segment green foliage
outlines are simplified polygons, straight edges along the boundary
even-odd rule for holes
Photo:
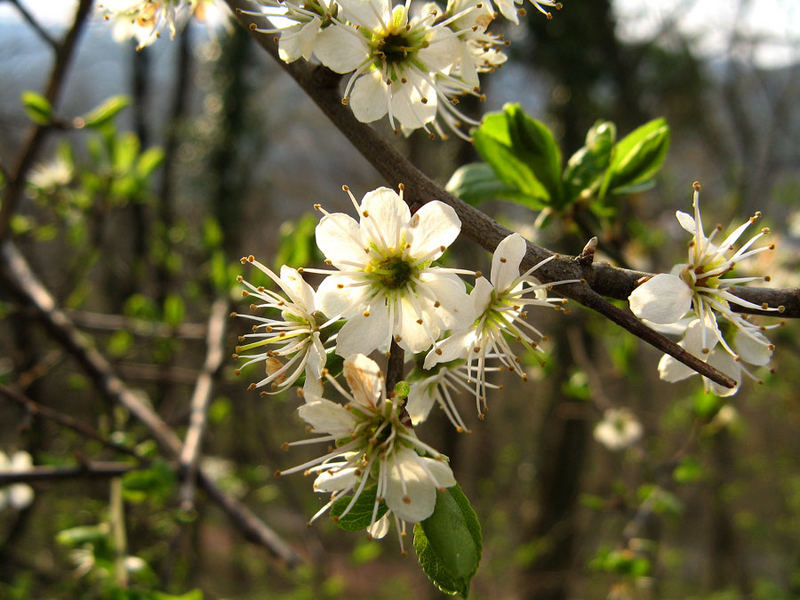
[[[608,121],[598,121],[589,129],[584,146],[571,156],[562,172],[562,155],[552,133],[543,123],[524,113],[519,105],[507,103],[502,112],[488,113],[473,134],[475,149],[485,162],[464,165],[454,173],[447,185],[448,190],[473,205],[493,199],[519,203],[535,210],[563,211],[578,201],[586,202],[598,216],[608,216],[614,212],[614,198],[644,190],[652,186],[654,177],[661,168],[669,146],[670,130],[664,119],[656,119],[638,128],[618,142],[616,126]]]
[[[632,577],[643,577],[649,575],[651,571],[651,563],[647,558],[636,553],[628,549],[620,550],[614,550],[606,548],[600,548],[595,555],[589,562],[589,566],[592,570]]]
[[[297,220],[284,222],[280,228],[280,238],[274,264],[275,269],[278,273],[282,264],[296,268],[320,262],[323,258],[315,242],[315,231],[318,220],[313,214],[307,213]]]
[[[53,111],[51,103],[43,96],[31,90],[25,90],[21,96],[21,102],[26,114],[31,121],[38,125],[47,125],[51,123],[53,118]]]
[[[140,503],[146,500],[158,506],[163,505],[172,494],[176,484],[176,477],[174,472],[167,463],[161,460],[157,460],[147,469],[131,471],[123,476],[123,496],[128,502]]]
[[[184,321],[186,312],[185,305],[182,298],[176,294],[170,294],[165,298],[163,312],[164,322],[173,327],[176,327]]]
[[[79,122],[86,127],[96,129],[101,129],[110,124],[119,113],[130,104],[130,99],[124,95],[117,95],[109,98],[87,113],[79,118]]]
[[[416,524],[414,530],[414,546],[422,569],[435,586],[445,593],[452,595],[459,594],[466,599],[469,593],[470,582],[479,565],[482,551],[482,538],[480,524],[474,511],[468,500],[457,484],[437,494],[436,506],[433,514],[426,520]]]
[[[372,486],[363,490],[347,513],[342,515],[353,500],[353,496],[344,496],[336,500],[330,509],[330,516],[339,528],[349,531],[358,531],[366,529],[373,521],[373,515],[377,492],[377,486]],[[375,522],[387,512],[388,508],[385,503],[381,500],[375,518]]]
[[[683,484],[698,482],[704,477],[704,468],[696,458],[692,456],[688,456],[683,458],[673,471],[673,477],[676,482]]]

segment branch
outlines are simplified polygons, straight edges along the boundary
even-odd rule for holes
[[[22,483],[78,478],[103,479],[117,477],[141,467],[127,463],[98,461],[92,461],[75,466],[66,467],[44,466],[35,466],[25,470],[0,470],[0,486]]]
[[[15,7],[24,19],[36,32],[53,50],[57,52],[59,46],[57,41],[41,26],[18,0],[9,0]]]
[[[8,290],[17,296],[22,303],[31,306],[37,311],[40,320],[51,336],[75,359],[105,397],[121,405],[144,425],[169,458],[178,459],[183,445],[178,437],[152,408],[145,395],[129,389],[115,373],[106,359],[80,334],[64,312],[57,308],[53,298],[38,280],[23,257],[12,242],[5,240],[0,243],[0,274]],[[198,469],[197,475],[199,484],[241,530],[248,539],[263,546],[291,568],[304,562],[293,549],[246,507],[233,497],[221,490],[202,469]]]
[[[206,335],[206,325],[196,323],[183,323],[174,327],[165,323],[127,317],[120,315],[66,309],[65,313],[77,326],[89,329],[114,331],[123,329],[134,335],[145,337],[177,337],[187,339],[204,339]]]
[[[19,157],[12,174],[8,179],[0,208],[0,240],[8,235],[10,222],[23,191],[26,176],[49,130],[49,125],[35,125],[32,129]],[[78,39],[89,15],[93,0],[80,0],[72,25],[61,43],[57,46],[54,64],[50,74],[44,95],[51,105],[55,105],[63,86],[65,74],[76,48]]]
[[[189,426],[179,460],[183,481],[180,492],[180,500],[183,510],[190,510],[193,506],[194,486],[202,438],[207,420],[207,411],[212,394],[213,380],[223,363],[225,325],[230,309],[229,302],[222,298],[215,301],[211,307],[207,330],[207,355],[192,396]]]
[[[393,149],[368,126],[357,121],[350,110],[341,103],[338,87],[341,78],[325,68],[300,61],[288,64],[280,60],[272,37],[256,33],[255,28],[269,28],[265,17],[243,14],[242,9],[249,9],[245,0],[227,0],[240,22],[251,31],[255,39],[297,82],[328,117],[372,165],[395,187],[403,182],[406,192],[405,197],[409,204],[422,204],[435,198],[451,206],[461,220],[463,234],[489,251],[494,251],[498,243],[511,232],[477,209],[465,203],[439,187],[412,164]],[[607,274],[605,269],[599,273],[569,257],[558,256],[537,271],[537,277],[547,282],[571,279],[583,279],[582,283],[559,286],[559,293],[596,311],[699,373],[724,386],[733,387],[734,381],[664,336],[650,329],[630,313],[607,302],[591,286],[611,291],[605,282],[597,283],[598,275]],[[554,253],[528,242],[526,255],[520,267],[526,270]],[[610,297],[621,297],[619,282],[623,274],[614,270],[616,287]],[[623,278],[629,293],[634,287],[638,278]]]

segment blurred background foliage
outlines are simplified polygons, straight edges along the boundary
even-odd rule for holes
[[[342,183],[360,195],[384,182],[240,27],[211,34],[194,22],[172,43],[165,39],[141,51],[114,43],[102,19],[94,19],[82,37],[63,100],[53,114],[33,96],[20,96],[41,86],[51,59],[46,43],[21,21],[0,21],[0,161],[11,165],[33,120],[55,123],[12,224],[14,239],[57,300],[132,388],[146,391],[158,413],[182,435],[189,416],[189,398],[203,361],[209,305],[218,297],[237,304],[238,257],[252,253],[267,264],[318,264],[312,205],[348,211]],[[698,377],[673,386],[657,379],[655,351],[596,316],[574,306],[569,315],[529,315],[549,336],[547,364],[530,357],[527,384],[507,376],[503,391],[490,397],[487,420],[478,422],[463,399],[471,435],[457,434],[440,413],[419,428],[419,436],[450,456],[457,479],[480,516],[484,537],[483,563],[472,585],[472,597],[547,600],[587,598],[690,598],[787,600],[800,597],[800,419],[797,326],[792,323],[772,333],[778,352],[762,386],[749,382],[728,402],[704,393]],[[437,598],[412,557],[401,557],[392,539],[380,543],[339,531],[323,518],[309,529],[305,522],[323,504],[303,476],[273,479],[274,470],[302,462],[302,451],[283,454],[280,443],[303,436],[293,395],[264,398],[245,390],[261,366],[235,376],[236,362],[228,359],[216,374],[202,461],[223,488],[240,498],[306,558],[306,565],[291,570],[248,542],[201,493],[191,512],[178,508],[179,479],[128,413],[103,401],[71,357],[46,337],[30,310],[0,290],[0,383],[14,386],[31,399],[70,415],[150,459],[147,468],[125,475],[117,491],[106,479],[33,483],[36,498],[27,508],[0,512],[0,597],[5,598]],[[556,252],[578,254],[590,235],[598,235],[604,259],[645,270],[665,270],[685,256],[685,240],[673,214],[690,206],[691,181],[702,181],[706,218],[726,227],[761,209],[779,247],[758,265],[780,287],[798,286],[800,159],[800,71],[797,64],[763,65],[757,50],[777,40],[745,35],[745,22],[733,22],[720,52],[700,56],[698,36],[676,25],[693,0],[660,11],[648,37],[620,35],[621,7],[610,0],[571,0],[548,22],[532,10],[522,29],[511,32],[510,64],[485,79],[487,104],[466,104],[476,115],[514,101],[551,130],[565,160],[585,146],[590,128],[613,122],[618,140],[652,119],[664,118],[672,141],[654,187],[606,197],[604,211],[579,201],[543,220],[540,206],[486,200],[480,206],[500,221]],[[2,400],[0,404],[0,449],[30,451],[37,466],[125,457]],[[431,143],[425,134],[397,138],[380,122],[376,127],[425,172],[444,185],[459,165],[480,161],[476,148],[457,140]],[[643,436],[613,451],[592,436],[606,409],[623,407],[641,424]],[[119,586],[113,535],[123,521],[127,536],[129,591]],[[489,256],[462,239],[450,260],[487,270]],[[225,346],[231,351],[246,324],[231,320]],[[759,2],[739,1],[737,15]],[[64,24],[46,26],[56,37]]]

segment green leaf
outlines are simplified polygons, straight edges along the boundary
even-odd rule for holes
[[[514,187],[500,180],[491,166],[485,163],[471,163],[461,167],[454,172],[446,186],[446,190],[472,205],[476,205],[486,201],[501,200],[515,202],[537,210],[542,208],[546,205],[535,197],[521,193]]]
[[[85,127],[96,128],[101,128],[115,118],[117,114],[130,104],[130,99],[124,95],[119,95],[108,98],[101,104],[84,115],[80,117]]]
[[[299,220],[282,222],[279,230],[280,238],[278,249],[274,263],[276,272],[280,270],[281,265],[287,265],[296,268],[322,261],[322,257],[315,243],[315,230],[318,220],[313,214],[306,213]]]
[[[478,519],[468,500],[457,484],[438,493],[434,513],[427,519],[415,525],[414,532],[414,546],[422,569],[438,589],[450,595],[459,594],[465,598],[469,595],[470,582],[479,565],[482,549],[482,536]]]
[[[164,321],[169,325],[175,327],[181,324],[185,317],[185,306],[181,297],[175,294],[170,294],[165,298],[164,305]]]
[[[109,534],[109,527],[107,523],[96,525],[78,526],[60,531],[56,536],[56,541],[62,545],[72,547],[77,547],[87,543],[96,543],[107,538]]]
[[[609,164],[613,147],[616,140],[616,127],[611,121],[598,121],[591,127],[587,133],[585,145],[569,158],[563,174],[565,189],[566,203],[568,204],[582,198],[589,198],[595,194],[602,183],[605,172]]]
[[[164,159],[164,152],[162,148],[158,147],[152,147],[140,154],[136,167],[136,173],[140,179],[146,179],[151,175],[153,171],[161,165]]]
[[[52,104],[43,96],[31,90],[27,90],[22,93],[21,98],[22,105],[29,119],[36,124],[41,125],[47,125],[52,122],[53,114]]]
[[[661,168],[669,147],[670,137],[670,129],[665,119],[661,118],[650,121],[633,131],[614,146],[611,160],[599,195],[603,199],[608,193],[621,194],[633,187],[649,182]]]
[[[372,522],[372,517],[376,498],[377,486],[372,486],[363,490],[347,514],[341,516],[352,500],[352,496],[344,496],[336,500],[332,506],[330,512],[332,520],[342,529],[349,531],[358,531],[366,529]],[[385,503],[381,501],[375,518],[376,522],[387,512],[388,508]]]
[[[499,179],[516,190],[523,196],[533,197],[540,204],[560,206],[562,199],[561,176],[561,154],[552,134],[544,124],[524,113],[520,106],[515,104],[507,104],[502,113],[488,113],[479,128],[473,133],[474,144],[477,152],[491,167]]]
[[[175,472],[163,461],[157,461],[147,469],[132,471],[125,474],[122,479],[123,485],[123,495],[126,500],[137,503],[148,499],[155,504],[159,504],[169,497],[173,491],[176,481]]]

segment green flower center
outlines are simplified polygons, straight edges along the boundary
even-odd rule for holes
[[[379,262],[373,270],[380,285],[385,288],[390,289],[400,289],[405,287],[411,280],[416,270],[413,265],[401,257],[389,257]]]
[[[384,57],[385,62],[392,64],[400,63],[408,59],[409,55],[415,52],[419,49],[419,44],[405,35],[401,34],[391,33],[378,42],[377,49]]]

